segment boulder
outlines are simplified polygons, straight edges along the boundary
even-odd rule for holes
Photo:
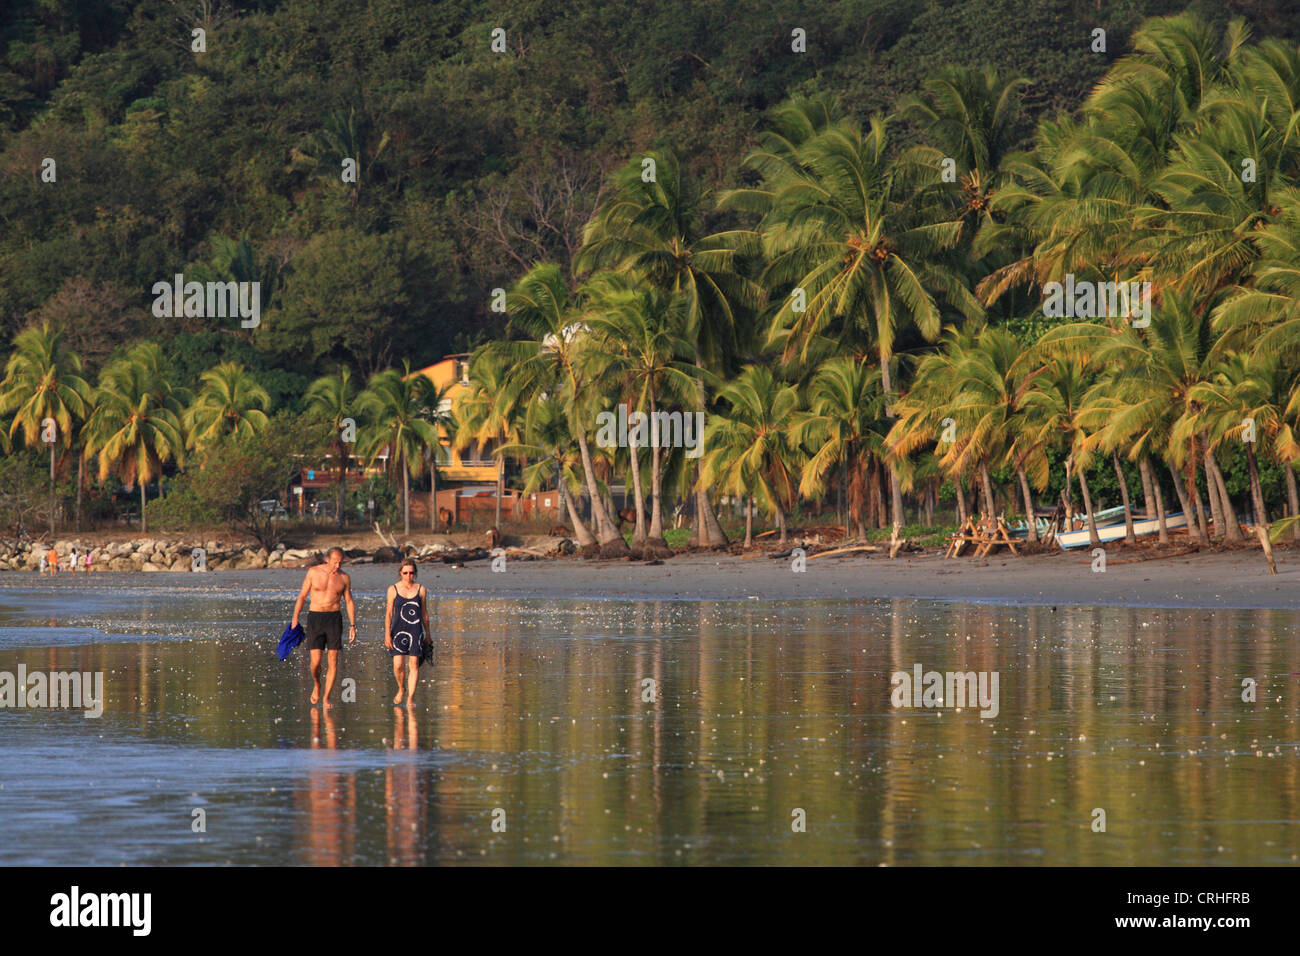
[[[404,555],[398,548],[386,546],[375,550],[372,556],[374,563],[378,564],[385,563],[394,563],[404,560]]]
[[[146,561],[140,566],[140,570],[146,572],[161,572],[168,569],[164,566],[156,564],[150,561]]]
[[[108,567],[114,571],[132,571],[137,568],[137,564],[130,558],[120,556],[111,558],[108,563]]]

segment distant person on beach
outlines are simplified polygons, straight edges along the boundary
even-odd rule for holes
[[[304,640],[310,651],[310,665],[314,686],[310,703],[315,704],[322,700],[320,690],[321,652],[328,651],[328,667],[323,701],[325,706],[332,706],[329,701],[336,677],[337,659],[342,646],[342,633],[343,621],[339,600],[345,601],[351,622],[348,643],[356,641],[356,611],[348,574],[340,571],[344,551],[336,547],[329,551],[325,562],[308,569],[294,608],[291,626],[297,628],[304,603],[310,594],[310,603],[304,635]]]
[[[84,569],[86,573],[90,573],[92,565],[92,554],[90,550],[87,550],[84,559]]]
[[[48,571],[48,553],[42,553],[40,563],[40,575],[45,576]]]
[[[46,557],[48,562],[51,576],[56,576],[58,572],[59,556],[55,549],[51,547],[48,552]]]
[[[385,645],[392,655],[394,676],[399,690],[393,700],[394,705],[401,705],[405,693],[407,706],[411,706],[418,679],[418,670],[425,642],[431,639],[428,621],[426,588],[416,582],[417,567],[413,560],[407,559],[400,565],[398,582],[387,589],[385,624]]]
[[[69,559],[69,570],[74,573],[78,570],[78,557],[76,549],[74,548],[70,550]]]

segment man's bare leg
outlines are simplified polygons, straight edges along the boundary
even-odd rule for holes
[[[328,665],[326,679],[326,684],[324,698],[324,706],[331,707],[330,698],[335,683],[337,663],[339,651],[330,649],[327,653],[328,655]]]
[[[406,662],[407,690],[407,705],[410,706],[413,701],[413,699],[418,679],[418,672],[419,658],[415,656],[408,656],[404,658]]]
[[[403,698],[405,674],[404,656],[396,655],[392,657],[393,665],[393,673],[397,684],[398,690],[393,700],[394,705],[400,705]]]
[[[310,654],[310,668],[313,681],[313,691],[311,697],[311,704],[315,705],[319,702],[320,696],[320,676],[322,651],[319,649],[311,649]]]

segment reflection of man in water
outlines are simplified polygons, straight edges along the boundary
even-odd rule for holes
[[[340,769],[329,761],[308,766],[304,787],[297,788],[295,802],[303,811],[299,816],[299,831],[293,840],[294,851],[300,857],[291,862],[314,866],[336,866],[356,863],[356,835],[358,831],[356,769]],[[311,709],[312,734],[311,749],[336,749],[338,744],[337,725],[330,709]]]
[[[350,576],[340,570],[343,554],[341,548],[335,547],[329,551],[326,562],[308,569],[294,608],[291,626],[296,627],[304,603],[310,594],[310,604],[304,636],[304,641],[310,651],[310,664],[314,687],[311,697],[312,705],[321,700],[320,685],[321,651],[328,651],[328,666],[324,699],[325,706],[331,706],[329,699],[335,682],[338,655],[342,645],[342,616],[339,600],[345,600],[351,623],[349,635],[349,645],[356,640],[356,611],[350,587]]]

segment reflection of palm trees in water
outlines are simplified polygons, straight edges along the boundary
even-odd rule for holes
[[[300,818],[304,829],[298,842],[302,849],[304,864],[316,866],[350,864],[355,859],[354,843],[357,826],[357,799],[355,778],[352,773],[323,765],[309,770],[306,785],[300,792],[304,812]],[[337,749],[337,724],[332,714],[327,710],[312,708],[312,750]]]
[[[408,749],[412,754],[390,764],[385,772],[385,801],[387,813],[387,861],[389,865],[417,865],[426,862],[426,848],[425,843],[427,803],[424,797],[419,765],[413,753],[418,749],[418,728],[414,713],[403,707],[394,707],[393,751]]]

